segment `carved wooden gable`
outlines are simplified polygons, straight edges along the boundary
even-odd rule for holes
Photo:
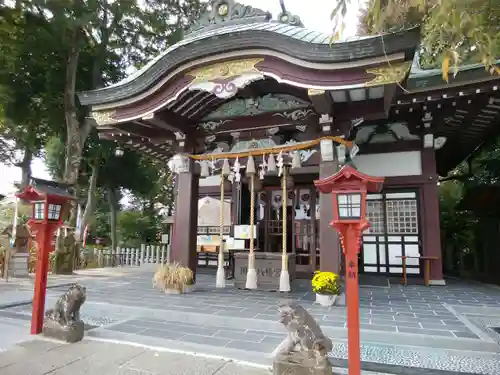
[[[250,98],[234,99],[223,104],[203,119],[205,121],[224,118],[249,116],[272,112],[284,111],[285,110],[306,108],[311,105],[311,103],[288,94],[269,94],[255,98]]]

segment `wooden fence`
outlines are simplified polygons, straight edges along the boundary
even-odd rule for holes
[[[170,245],[141,245],[141,248],[117,247],[115,250],[111,249],[85,248],[80,251],[79,268],[105,267],[128,266],[140,266],[146,264],[161,264],[170,262]]]

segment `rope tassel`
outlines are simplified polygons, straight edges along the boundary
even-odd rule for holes
[[[226,177],[230,175],[231,171],[230,164],[229,165],[229,160],[226,158],[225,157],[223,164],[221,174]]]
[[[257,275],[255,267],[254,243],[254,239],[255,201],[255,165],[252,156],[249,156],[247,164],[247,169],[246,173],[249,179],[250,191],[250,246],[248,262],[248,266],[246,284],[246,289],[257,289]]]
[[[255,164],[253,156],[250,155],[248,158],[246,168],[246,175],[255,175],[256,171]]]
[[[223,235],[224,235],[223,231],[224,227],[224,176],[221,172],[220,179],[220,237],[220,241],[218,261],[218,266],[216,276],[216,288],[225,288],[226,284],[224,266],[224,239]]]
[[[289,292],[291,291],[289,271],[288,270],[287,240],[287,176],[287,172],[286,167],[284,167],[281,181],[282,187],[282,220],[283,224],[282,237],[282,267],[280,275],[280,292]]]

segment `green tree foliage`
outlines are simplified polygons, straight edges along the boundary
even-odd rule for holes
[[[56,180],[62,180],[64,174],[65,162],[65,145],[64,140],[60,137],[54,136],[49,138],[44,148],[44,162],[47,169],[50,175]]]
[[[494,0],[370,0],[360,16],[360,33],[372,35],[414,26],[421,25],[422,29],[422,47],[421,62],[423,66],[432,67],[441,66],[443,71],[443,78],[447,81],[449,69],[455,71],[458,65],[471,62],[480,62],[493,74],[499,74],[500,70],[496,67],[495,62],[500,55],[500,31],[498,27],[500,20],[500,7],[498,1]],[[332,16],[337,21],[338,29],[342,24],[342,17],[352,0],[339,0]]]
[[[139,246],[143,244],[156,242],[156,233],[161,230],[161,217],[157,215],[152,215],[139,211],[126,210],[119,213],[117,219],[117,229],[119,242],[127,246]]]
[[[54,41],[54,26],[42,17],[16,9],[5,7],[0,7],[0,67],[0,101],[2,105],[2,114],[0,122],[0,135],[8,146],[0,149],[1,159],[5,162],[17,164],[23,168],[27,178],[30,173],[29,168],[33,157],[39,154],[48,136],[61,131],[63,123],[62,108],[61,104],[62,98],[64,57],[58,43]],[[20,150],[23,154],[23,159],[20,163],[16,158],[15,150]]]
[[[445,270],[449,273],[456,271],[459,267],[458,263],[462,259],[464,255],[471,253],[475,249],[474,226],[476,221],[471,213],[465,212],[459,208],[459,204],[463,196],[465,190],[465,186],[462,182],[455,180],[443,182],[439,188],[440,196],[440,211],[442,250],[443,250],[445,263]]]
[[[75,183],[78,179],[84,146],[91,129],[91,122],[87,120],[87,109],[79,107],[74,94],[77,89],[78,71],[82,52],[89,48],[92,52],[91,79],[86,81],[89,89],[102,87],[116,79],[106,74],[105,65],[111,58],[122,71],[131,66],[138,66],[143,64],[171,43],[178,41],[184,29],[202,8],[198,1],[183,2],[179,1],[166,2],[149,0],[142,2],[131,0],[62,0],[58,1],[40,0],[24,0],[23,5],[32,12],[48,19],[62,30],[62,43],[67,52],[64,87],[64,108],[66,127],[66,159],[64,180],[69,183]],[[119,61],[113,58],[119,55]]]
[[[121,207],[119,203],[124,190],[130,191],[141,204],[137,207],[145,216],[157,217],[162,204],[168,204],[173,195],[167,185],[169,174],[165,167],[154,161],[147,160],[128,150],[121,158],[115,155],[116,143],[99,140],[88,118],[88,109],[79,106],[74,92],[101,87],[120,80],[133,68],[142,66],[170,45],[180,40],[185,29],[197,18],[205,6],[197,0],[176,0],[172,1],[154,0],[17,0],[14,7],[0,6],[0,65],[8,68],[0,72],[0,153],[9,149],[1,144],[5,138],[13,153],[16,149],[26,150],[25,144],[32,146],[29,156],[38,155],[44,146],[44,156],[48,169],[54,178],[75,184],[77,193],[83,196],[88,190],[88,197],[97,197],[98,203],[88,198],[89,207],[97,206],[96,219],[107,215],[117,225],[116,214]],[[96,187],[91,185],[95,176]]]

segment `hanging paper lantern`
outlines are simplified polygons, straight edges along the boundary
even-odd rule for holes
[[[279,209],[282,205],[282,197],[280,192],[277,192],[273,191],[272,193],[271,204],[275,209]]]

